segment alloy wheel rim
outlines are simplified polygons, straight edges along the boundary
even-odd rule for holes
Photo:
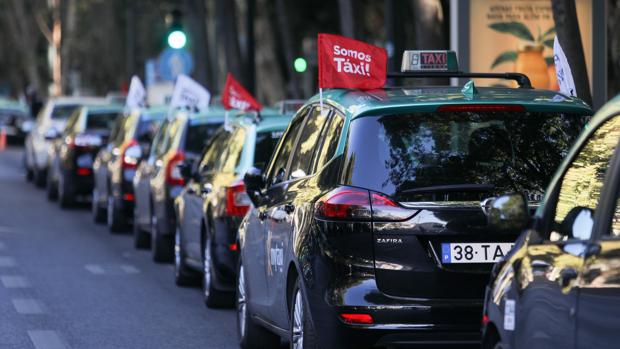
[[[211,246],[210,241],[208,238],[205,244],[204,254],[203,261],[203,288],[205,298],[208,298],[210,293],[209,291],[211,282]]]
[[[246,300],[245,283],[244,272],[243,265],[241,265],[239,271],[238,281],[237,300],[237,312],[238,324],[241,338],[243,338],[245,334],[245,327],[247,312]]]
[[[292,341],[293,347],[295,349],[303,349],[303,339],[304,335],[303,320],[303,303],[300,290],[298,289],[295,294],[295,299],[293,311]]]

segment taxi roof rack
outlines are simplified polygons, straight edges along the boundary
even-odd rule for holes
[[[435,72],[408,72],[404,73],[398,72],[388,73],[387,78],[472,78],[495,79],[514,80],[519,86],[519,88],[532,89],[532,85],[528,76],[521,73],[478,73],[452,72],[439,71]]]

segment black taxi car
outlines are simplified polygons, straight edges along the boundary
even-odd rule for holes
[[[57,199],[62,207],[70,206],[78,196],[90,196],[93,186],[93,165],[94,159],[99,150],[107,143],[112,127],[117,120],[122,117],[122,106],[82,106],[73,112],[67,121],[66,126],[61,136],[54,141],[50,150],[46,184],[47,188],[47,195],[50,200]]]
[[[247,170],[253,166],[263,168],[271,156],[283,132],[289,124],[292,113],[281,114],[283,110],[264,109],[258,114],[250,113],[238,115],[229,125],[221,127],[201,156],[194,164],[187,163],[185,168],[187,185],[175,201],[177,224],[175,238],[175,280],[178,285],[190,285],[197,274],[203,276],[203,292],[205,304],[210,307],[233,305],[236,277],[236,269],[238,250],[236,240],[239,225],[251,205],[246,193],[243,178]]]
[[[483,318],[484,348],[617,348],[620,318],[620,158],[618,144],[620,140],[620,97],[616,97],[597,113],[554,176],[533,219],[528,220],[527,203],[519,194],[502,196],[489,203],[489,222],[499,229],[525,229],[513,251],[494,268],[490,285],[487,290]]]
[[[92,211],[94,221],[100,223],[107,222],[108,227],[111,232],[118,232],[123,230],[132,222],[135,197],[133,189],[133,180],[138,165],[149,153],[150,147],[154,137],[167,112],[167,107],[155,107],[136,109],[131,111],[116,124],[107,146],[100,150],[95,160],[93,167],[95,183],[92,196]]]
[[[249,171],[244,180],[248,194],[254,204],[239,228],[239,265],[237,287],[238,338],[243,348],[276,347],[280,337],[288,338],[293,348],[354,348],[378,346],[446,344],[473,345],[480,344],[480,319],[485,289],[493,263],[509,252],[519,232],[512,230],[498,232],[489,229],[483,209],[488,199],[508,191],[523,192],[536,202],[592,111],[583,101],[552,91],[532,89],[528,78],[521,74],[443,73],[403,73],[399,77],[507,78],[516,80],[522,88],[476,87],[472,81],[461,87],[398,87],[364,91],[332,88],[310,99],[293,118],[263,175],[257,168]]]
[[[133,181],[134,191],[134,245],[138,248],[148,247],[150,242],[153,259],[157,262],[172,262],[174,254],[174,235],[176,224],[176,218],[174,210],[174,200],[181,192],[185,184],[185,179],[181,173],[181,168],[185,162],[198,157],[215,132],[224,123],[224,113],[222,109],[212,105],[207,113],[193,113],[182,111],[176,111],[172,118],[167,119],[163,122],[154,138],[148,157],[138,165]]]

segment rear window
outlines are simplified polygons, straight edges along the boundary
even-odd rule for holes
[[[68,119],[74,111],[80,107],[80,105],[58,105],[53,108],[51,115],[51,119]]]
[[[198,154],[202,152],[203,149],[214,134],[216,130],[220,127],[220,124],[200,124],[198,125],[191,125],[189,126],[185,140],[185,151],[194,153]]]
[[[86,125],[86,129],[111,129],[114,123],[119,116],[119,113],[91,113],[87,115]]]
[[[276,147],[279,140],[282,136],[284,131],[275,131],[263,132],[257,133],[256,138],[255,150],[254,157],[254,164],[253,166],[262,170],[263,170],[270,159]]]
[[[464,201],[477,200],[508,192],[523,192],[533,201],[539,200],[550,179],[583,128],[588,117],[567,114],[488,112],[479,113],[464,112],[460,113],[423,113],[359,118],[352,122],[348,142],[344,176],[347,184],[363,187],[393,196],[402,201]]]
[[[136,127],[136,132],[135,130],[134,138],[139,142],[146,142],[150,143],[153,139],[163,120],[144,119],[140,119]]]

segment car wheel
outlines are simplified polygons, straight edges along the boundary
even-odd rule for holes
[[[194,274],[187,266],[184,261],[185,256],[183,252],[181,240],[182,239],[180,227],[177,225],[175,232],[174,257],[174,261],[175,283],[178,286],[192,286],[196,284],[196,278]]]
[[[25,149],[23,158],[23,162],[25,171],[25,177],[28,182],[32,181],[34,177],[34,173],[31,167],[28,166],[27,155],[26,156],[27,149]]]
[[[487,333],[484,338],[482,348],[485,349],[502,349],[504,348],[502,344],[501,343],[499,336],[495,330],[493,330],[489,332],[491,333]]]
[[[57,184],[53,179],[52,171],[50,169],[47,174],[46,187],[46,192],[48,200],[53,201],[57,200],[58,196],[58,186]]]
[[[134,207],[134,212],[133,233],[134,247],[137,249],[148,249],[150,246],[150,236],[142,230],[140,225],[138,221],[139,216],[138,216],[136,207]]]
[[[309,318],[301,287],[301,283],[298,278],[291,294],[290,321],[290,336],[289,341],[291,349],[317,348],[316,341],[312,325],[309,320]]]
[[[74,200],[73,194],[71,190],[70,186],[66,181],[65,176],[61,173],[58,180],[58,200],[61,208],[68,208],[73,204]]]
[[[93,190],[91,204],[91,209],[94,222],[99,224],[104,223],[107,221],[106,216],[106,210],[100,206],[100,195],[97,189],[95,187]]]
[[[125,229],[126,225],[124,218],[118,207],[115,203],[115,201],[112,195],[108,195],[107,204],[107,225],[111,233],[116,233],[121,232]]]
[[[233,298],[231,294],[216,289],[213,282],[214,272],[214,267],[212,259],[212,246],[213,244],[208,233],[207,235],[203,252],[203,296],[206,306],[210,308],[216,308],[227,307],[231,305]]]
[[[41,188],[45,187],[46,181],[46,171],[43,169],[38,169],[36,165],[34,167],[34,181],[36,186],[40,188]]]
[[[171,240],[170,242],[170,237],[162,235],[158,230],[157,225],[158,227],[157,219],[154,214],[151,220],[151,247],[152,257],[155,262],[162,263],[168,263],[173,261],[173,244]]]
[[[248,296],[243,265],[240,258],[237,276],[237,282],[235,302],[236,303],[237,325],[238,335],[240,347],[244,349],[261,349],[276,348],[280,347],[280,337],[255,323],[251,316],[248,304]]]

